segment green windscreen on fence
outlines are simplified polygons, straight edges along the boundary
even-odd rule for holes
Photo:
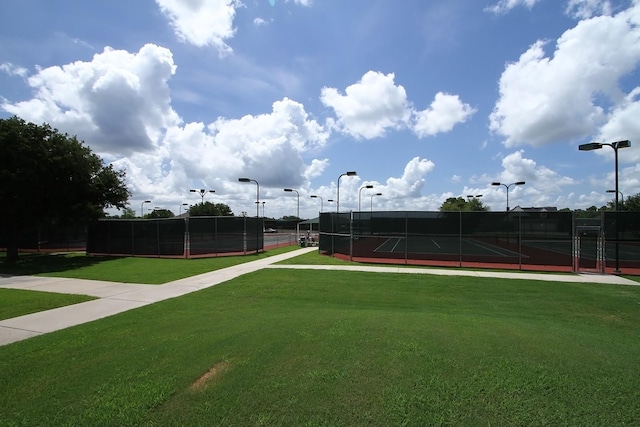
[[[122,219],[112,219],[100,220],[94,223],[90,224],[87,242],[87,253],[94,254],[124,255],[135,256],[184,256],[184,242],[185,228],[184,219],[165,219],[134,220]]]
[[[619,268],[640,268],[640,212],[632,212],[621,211],[617,212],[604,212],[604,225],[606,265],[612,268],[618,267]]]
[[[189,217],[188,223],[190,255],[197,255],[251,251],[262,250],[264,245],[263,236],[263,218],[233,217]]]
[[[622,267],[640,268],[640,212],[605,212],[601,219],[576,220],[572,211],[513,211],[507,212],[422,212],[410,211],[378,212],[324,213],[320,215],[320,252],[345,255],[358,260],[377,259],[391,262],[434,261],[446,265],[474,265],[478,264],[548,266],[560,269],[571,270],[580,257],[596,265],[599,254],[597,246],[604,241],[607,267],[613,267],[615,261]],[[582,234],[575,232],[581,228],[589,230]]]
[[[180,257],[203,256],[214,256],[218,254],[241,253],[263,250],[264,244],[262,218],[230,217],[192,217],[188,218],[180,218],[132,220],[122,219],[106,219],[90,224],[88,233],[87,252],[91,254]]]

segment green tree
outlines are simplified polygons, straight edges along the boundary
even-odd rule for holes
[[[33,227],[48,222],[75,222],[105,217],[104,209],[110,207],[124,208],[130,194],[124,183],[125,173],[114,169],[111,165],[105,166],[102,160],[74,136],[63,134],[46,124],[40,125],[32,124],[15,116],[7,119],[0,119],[0,198],[2,205],[0,212],[0,221],[4,227],[7,250],[6,262],[12,263],[18,261],[18,245],[20,233],[23,227]]]
[[[234,216],[229,206],[223,203],[216,203],[216,204],[206,201],[208,202],[200,203],[190,207],[188,211],[190,216]]]
[[[618,206],[620,211],[640,211],[640,193],[633,196],[629,196],[625,199],[619,198]],[[615,210],[615,199],[613,199],[607,203],[607,210]]]
[[[471,198],[468,201],[461,197],[451,197],[444,201],[439,210],[442,211],[487,211],[490,209],[482,203],[478,198]]]
[[[637,195],[630,196],[626,198],[624,202],[624,206],[623,206],[625,211],[640,211],[640,193],[635,194]]]
[[[485,206],[479,198],[473,197],[468,202],[469,211],[488,211],[490,210],[488,206]]]
[[[600,216],[600,210],[595,206],[591,206],[585,210],[579,209],[574,210],[575,216],[577,218],[596,218]]]
[[[154,209],[148,214],[144,216],[144,217],[148,219],[165,218],[171,218],[175,216],[171,210],[165,209]]]
[[[121,216],[119,216],[123,219],[132,219],[136,218],[136,214],[135,210],[129,207],[125,207]]]

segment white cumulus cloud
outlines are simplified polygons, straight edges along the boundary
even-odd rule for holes
[[[177,37],[181,40],[199,47],[212,46],[218,49],[220,57],[232,53],[232,48],[225,42],[236,34],[233,25],[236,9],[241,6],[241,2],[234,0],[155,0],[161,11],[169,20]]]
[[[333,109],[337,117],[337,121],[329,120],[329,125],[356,138],[371,139],[384,136],[389,129],[397,130],[409,128],[420,137],[428,136],[449,131],[457,124],[466,121],[476,110],[462,102],[458,95],[446,94],[441,92],[437,93],[429,108],[423,111],[416,111],[409,100],[403,86],[394,84],[394,73],[385,74],[368,70],[358,82],[347,87],[343,96],[337,89],[324,87],[321,92],[321,100],[323,104]]]
[[[388,128],[398,129],[406,125],[410,118],[410,112],[405,89],[401,86],[396,86],[394,82],[395,77],[393,73],[385,75],[379,72],[369,71],[358,82],[347,87],[343,96],[337,89],[325,87],[321,90],[321,100],[325,106],[332,107],[338,118],[338,122],[344,131],[356,138],[363,138],[370,139],[383,136]]]
[[[539,165],[535,160],[525,157],[523,150],[519,150],[505,156],[502,160],[502,171],[496,176],[483,176],[478,182],[489,182],[497,181],[509,186],[510,208],[514,207],[521,202],[522,198],[526,193],[526,199],[535,206],[554,206],[559,202],[558,198],[563,192],[565,187],[577,184],[572,178],[562,175],[543,165]],[[506,190],[504,186],[492,186],[483,191],[485,201],[494,205],[502,206]],[[525,185],[510,185],[520,181],[524,181]]]
[[[555,51],[552,56],[547,56],[544,49],[546,45],[541,41],[536,42],[514,63],[508,64],[500,79],[500,96],[490,116],[490,128],[506,138],[505,145],[510,146],[529,144],[538,146],[553,142],[563,142],[580,139],[592,134],[608,120],[607,104],[624,102],[625,96],[619,86],[620,80],[637,68],[640,57],[640,3],[636,2],[633,7],[614,16],[600,16],[581,21],[573,28],[565,32],[557,41]]]
[[[148,43],[135,53],[107,48],[102,53],[96,54],[90,62],[79,61],[61,66],[54,66],[42,69],[28,78],[28,84],[33,91],[33,99],[16,103],[4,102],[1,108],[26,120],[38,123],[46,122],[63,131],[76,135],[98,151],[114,154],[153,149],[166,127],[178,123],[179,119],[170,104],[168,81],[176,70],[171,52],[167,49]]]
[[[438,133],[450,131],[456,124],[464,122],[477,111],[469,105],[463,103],[457,95],[452,95],[438,92],[435,97],[429,108],[423,111],[419,111],[415,113],[415,123],[413,127],[414,132],[420,137],[434,135]]]

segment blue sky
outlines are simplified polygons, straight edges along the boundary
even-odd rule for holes
[[[126,170],[132,208],[139,212],[143,200],[152,200],[144,209],[159,207],[178,213],[181,203],[195,204],[202,199],[188,189],[213,189],[204,200],[229,204],[234,213],[255,215],[255,183],[238,183],[238,177],[248,177],[260,183],[260,214],[276,218],[297,213],[297,193],[282,191],[290,187],[299,193],[300,217],[314,217],[320,209],[334,211],[340,181],[340,210],[437,210],[446,198],[482,194],[482,201],[496,212],[506,207],[506,189],[490,182],[527,182],[509,189],[509,206],[601,207],[614,197],[614,151],[608,147],[592,152],[577,151],[579,143],[631,140],[632,147],[619,150],[619,189],[625,197],[640,193],[640,0],[404,0],[275,0],[153,0],[94,2],[67,0],[21,0],[4,9],[0,32],[0,117],[17,116],[76,135],[114,167]],[[356,171],[358,176],[339,176],[348,171]]]

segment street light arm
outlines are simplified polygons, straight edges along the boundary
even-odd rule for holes
[[[508,184],[506,184],[498,182],[492,182],[492,184],[490,185],[497,186],[504,186],[506,189],[507,206],[506,209],[507,213],[509,210],[509,188],[514,185],[525,185],[525,181],[518,181]]]
[[[340,180],[342,176],[355,176],[358,174],[354,171],[349,171],[342,174],[338,177],[337,186],[337,197],[336,201],[337,207],[337,213],[339,213],[339,202],[340,198],[339,193]]]
[[[300,196],[298,191],[294,189],[286,188],[283,190],[286,192],[295,192],[297,195],[297,218],[300,219],[299,211],[300,205]]]

